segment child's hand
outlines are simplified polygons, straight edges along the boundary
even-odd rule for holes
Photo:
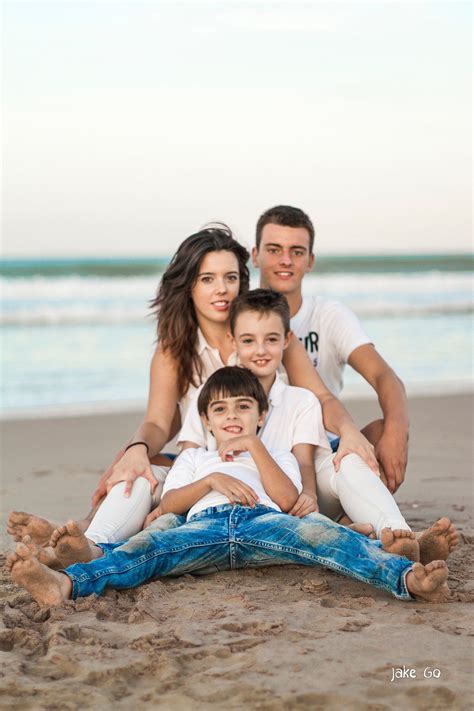
[[[219,455],[222,461],[233,461],[233,458],[232,454],[236,456],[243,452],[248,451],[256,437],[248,435],[233,438],[221,444],[218,450]]]
[[[292,509],[288,513],[299,518],[301,518],[310,513],[319,512],[318,502],[316,494],[313,492],[307,492],[303,490]]]
[[[239,503],[253,507],[259,502],[259,498],[252,488],[239,480],[231,476],[222,473],[216,472],[207,477],[209,483],[213,490],[220,492],[228,498],[231,503]]]
[[[146,518],[143,525],[143,529],[147,528],[155,519],[162,515],[162,510],[160,504],[158,507],[151,511],[149,515]]]

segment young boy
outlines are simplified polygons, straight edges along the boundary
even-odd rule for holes
[[[13,579],[28,590],[40,605],[54,606],[67,599],[101,593],[108,587],[119,589],[135,587],[153,578],[195,572],[201,573],[242,567],[292,563],[328,567],[353,578],[390,591],[397,598],[407,600],[417,597],[431,601],[443,601],[448,594],[446,563],[438,560],[425,566],[382,551],[374,542],[317,514],[300,519],[285,513],[292,508],[301,490],[301,482],[295,458],[289,453],[270,453],[256,435],[257,427],[261,426],[268,406],[265,392],[254,374],[244,368],[228,367],[215,372],[209,379],[199,395],[198,407],[206,426],[214,435],[218,450],[210,452],[201,448],[187,450],[176,461],[166,481],[161,505],[164,511],[179,514],[188,513],[187,523],[167,531],[144,530],[124,543],[95,546],[96,559],[86,563],[72,565],[59,573],[39,563],[26,538],[6,560]],[[73,528],[63,536],[71,539],[85,537],[79,528]]]

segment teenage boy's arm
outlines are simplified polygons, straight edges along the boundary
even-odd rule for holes
[[[382,467],[386,477],[389,490],[395,492],[404,480],[407,462],[409,427],[407,399],[403,383],[376,350],[373,345],[368,344],[356,348],[349,357],[348,362],[359,374],[366,379],[376,392],[383,414],[383,431],[382,435],[375,445],[375,454]]]
[[[334,468],[338,471],[341,459],[349,453],[354,453],[361,457],[374,472],[378,472],[378,464],[374,452],[374,448],[360,432],[347,411],[342,404],[326,387],[311,363],[304,347],[294,336],[285,351],[283,362],[292,385],[306,388],[313,392],[319,400],[321,405],[324,423],[326,429],[340,436],[341,440],[334,461]]]
[[[287,513],[300,518],[310,513],[319,511],[316,489],[316,474],[314,460],[315,446],[307,444],[297,444],[292,448],[292,452],[297,460],[301,475],[303,489],[292,509]]]
[[[298,497],[298,491],[290,479],[275,461],[259,438],[254,435],[234,438],[229,440],[219,447],[219,454],[224,461],[231,452],[237,452],[248,451],[252,457],[258,469],[263,486],[270,499],[276,503],[282,511],[287,512],[293,507]]]

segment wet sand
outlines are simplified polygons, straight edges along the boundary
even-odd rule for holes
[[[298,709],[471,709],[474,622],[472,617],[474,532],[472,525],[472,398],[463,395],[412,399],[410,459],[407,480],[396,497],[412,528],[421,529],[445,513],[461,531],[461,544],[449,560],[451,599],[447,604],[400,603],[383,592],[323,570],[289,566],[156,581],[132,591],[110,591],[102,597],[69,602],[53,610],[43,610],[11,582],[2,568],[0,640],[0,705],[9,709],[75,709],[128,708],[201,709],[213,708]],[[31,510],[59,521],[85,513],[97,478],[141,418],[138,413],[2,422],[2,553],[10,546],[4,531],[5,512],[13,508]],[[375,403],[350,401],[349,408],[361,426],[378,415]],[[410,676],[392,681],[392,668],[415,669]]]

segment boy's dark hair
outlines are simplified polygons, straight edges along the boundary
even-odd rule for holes
[[[309,253],[313,254],[315,232],[313,224],[307,214],[300,209],[292,206],[283,205],[279,205],[265,211],[258,220],[256,228],[256,247],[258,252],[260,247],[262,232],[266,224],[274,224],[287,227],[300,228],[305,228],[309,234]]]
[[[268,401],[264,390],[256,375],[246,368],[235,366],[226,366],[216,371],[208,378],[199,395],[197,404],[200,415],[207,415],[207,410],[211,402],[224,397],[250,397],[256,400],[258,404],[259,415],[268,410]]]
[[[231,304],[229,315],[230,330],[233,336],[237,319],[240,314],[250,311],[260,314],[276,313],[282,320],[285,336],[290,330],[290,312],[288,303],[285,297],[281,294],[275,291],[268,289],[258,288],[239,295]]]

